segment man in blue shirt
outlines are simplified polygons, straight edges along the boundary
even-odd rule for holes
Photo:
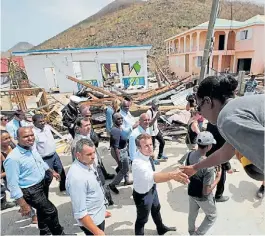
[[[104,189],[101,182],[95,166],[96,150],[93,142],[86,138],[78,140],[73,151],[74,152],[75,160],[71,166],[67,175],[66,182],[66,187],[67,191],[70,196],[74,215],[74,217],[77,221],[79,226],[83,230],[86,235],[104,235],[105,221],[106,204],[106,200],[104,196]]]
[[[113,100],[111,105],[106,108],[106,129],[109,135],[111,131],[111,130],[113,126],[113,117],[112,117],[114,113],[118,112],[118,111],[120,108],[120,101],[118,99],[114,99],[116,100]]]
[[[44,177],[46,171],[51,171],[54,177],[58,179],[60,178],[59,174],[49,168],[49,167],[43,160],[34,146],[35,137],[31,127],[22,127],[18,129],[17,134],[18,144],[16,148],[11,151],[4,162],[4,165],[6,173],[8,187],[12,198],[16,200],[20,207],[20,211],[23,216],[29,215],[31,210],[30,205],[37,210],[38,224],[40,235],[48,234],[59,235],[65,234],[59,222],[57,209],[48,199],[44,191]]]
[[[17,139],[17,132],[18,128],[22,127],[26,127],[30,124],[25,121],[25,114],[22,110],[18,110],[16,111],[15,112],[14,117],[11,121],[6,124],[6,129],[12,138],[16,141]]]

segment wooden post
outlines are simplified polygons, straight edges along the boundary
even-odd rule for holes
[[[243,84],[244,84],[245,71],[239,71],[239,77],[238,75],[239,80],[238,78],[239,82],[239,86],[238,95],[243,96],[244,94],[244,88]]]
[[[156,69],[156,77],[159,89],[160,88],[162,87],[162,84],[160,76],[157,70],[157,67]]]

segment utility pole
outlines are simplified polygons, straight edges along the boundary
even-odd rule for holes
[[[214,27],[218,11],[219,7],[219,0],[212,0],[212,6],[208,28],[207,37],[205,45],[204,52],[203,56],[201,69],[200,73],[199,84],[204,78],[205,74],[206,66],[208,62],[209,54],[212,43],[212,37],[214,29]]]

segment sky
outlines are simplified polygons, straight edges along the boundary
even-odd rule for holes
[[[5,51],[9,49],[19,42],[28,42],[34,45],[37,45],[63,31],[75,24],[94,14],[113,0],[1,0],[1,51]],[[248,2],[252,1],[260,3],[264,3],[265,0],[247,0]]]
[[[1,0],[1,51],[5,51],[9,49],[19,42],[28,42],[34,45],[37,45],[63,31],[75,24],[94,14],[114,0],[39,0]]]

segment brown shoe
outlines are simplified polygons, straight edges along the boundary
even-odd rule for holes
[[[32,218],[32,222],[30,223],[34,224],[38,224],[38,220],[36,215],[35,214]]]

